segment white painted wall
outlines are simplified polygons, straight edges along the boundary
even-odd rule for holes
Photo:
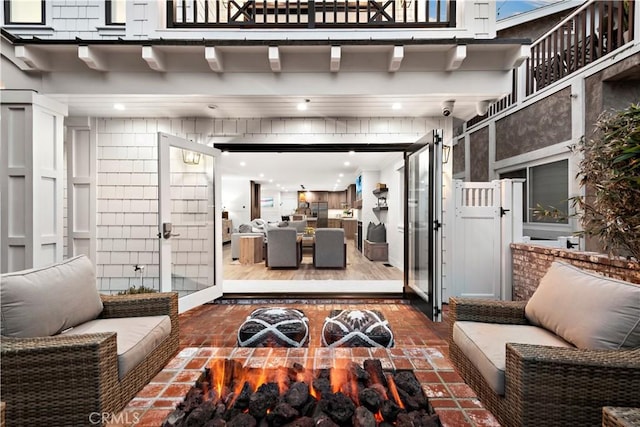
[[[373,194],[376,184],[380,182],[380,170],[366,170],[361,172],[362,180],[362,214],[361,219],[363,222],[363,228],[364,238],[366,238],[366,228],[370,221],[376,224],[382,222],[387,224],[387,217],[388,213],[384,212],[376,214],[373,209],[377,204],[377,197]]]
[[[281,220],[281,193],[278,191],[261,191],[261,199],[271,198],[273,201],[273,207],[261,207],[261,218],[269,222],[277,222]]]
[[[387,231],[387,237],[389,257],[389,263],[400,270],[404,270],[404,232],[403,228],[404,220],[403,216],[404,194],[403,171],[404,161],[399,161],[388,165],[380,171],[380,182],[385,183],[389,189],[387,196],[387,202],[389,209],[386,214],[387,217],[385,222]]]
[[[250,222],[250,204],[251,200],[250,193],[250,183],[247,179],[228,176],[222,176],[221,191],[222,205],[229,213],[229,219],[233,221],[233,227],[236,228],[242,224]]]
[[[61,261],[63,256],[64,214],[63,204],[64,200],[63,186],[64,174],[63,145],[63,119],[67,112],[67,107],[46,97],[30,91],[3,91],[1,111],[1,141],[0,205],[3,206],[0,225],[0,271],[4,273],[42,266]]]

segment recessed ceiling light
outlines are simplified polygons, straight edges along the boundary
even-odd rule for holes
[[[242,167],[246,166],[246,162],[242,161],[240,162],[240,166],[244,166]]]
[[[343,173],[339,173],[339,177],[343,177],[345,175]]]
[[[354,154],[355,156],[355,151],[351,150],[353,151],[349,151],[349,155],[353,156]]]
[[[342,181],[339,179],[337,179],[337,183],[340,183]]]
[[[400,110],[402,107],[403,106],[399,103],[393,103],[392,105],[392,109],[395,110]]]
[[[307,110],[308,106],[308,104],[310,101],[309,99],[305,99],[304,101],[297,104],[297,108],[299,111],[303,111]]]
[[[350,164],[350,162],[349,161],[345,161],[344,164],[345,166],[349,166]]]
[[[276,184],[276,187],[280,187],[280,184]]]
[[[222,155],[227,156],[230,154],[228,151],[224,151],[223,150]]]
[[[125,106],[123,104],[119,103],[115,103],[113,106],[114,109],[121,111],[125,110]]]
[[[264,173],[260,173],[260,175],[259,175],[261,178],[264,177]]]
[[[272,183],[273,181],[273,179],[269,179],[269,183]]]

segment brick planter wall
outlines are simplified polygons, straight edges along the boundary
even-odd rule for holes
[[[528,300],[536,289],[540,280],[544,275],[553,261],[558,260],[563,261],[585,270],[592,271],[610,277],[634,283],[640,284],[640,263],[620,259],[610,259],[606,255],[589,252],[583,252],[525,244],[511,244],[511,248],[513,264],[513,300]]]

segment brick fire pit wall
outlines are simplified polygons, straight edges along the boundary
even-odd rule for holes
[[[547,271],[553,261],[557,260],[566,262],[584,270],[591,271],[610,277],[634,283],[640,284],[640,266],[638,262],[628,261],[624,259],[610,259],[605,255],[592,252],[583,252],[526,244],[511,244],[513,267],[513,300],[528,300],[537,288],[540,280]]]

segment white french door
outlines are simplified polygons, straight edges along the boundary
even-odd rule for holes
[[[220,151],[211,147],[196,143],[171,135],[158,132],[158,166],[159,186],[158,190],[160,257],[160,288],[162,292],[174,291],[179,293],[179,312],[185,311],[222,296],[222,279],[221,206],[219,193],[220,173],[216,165]]]

